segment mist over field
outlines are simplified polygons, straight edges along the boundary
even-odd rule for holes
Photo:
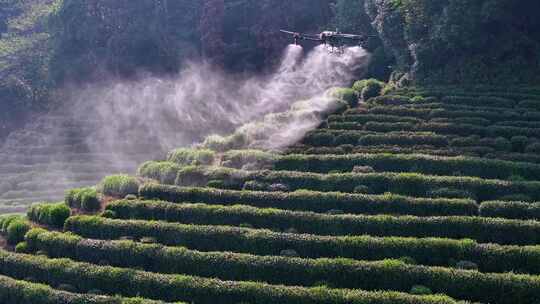
[[[62,93],[65,100],[62,106],[48,115],[40,117],[23,130],[12,134],[0,151],[14,166],[0,168],[0,175],[7,175],[2,187],[6,199],[23,195],[25,185],[35,188],[32,198],[60,199],[66,187],[95,184],[105,175],[119,172],[132,173],[143,160],[163,158],[166,152],[173,148],[190,146],[203,141],[210,134],[214,139],[234,133],[243,135],[244,139],[240,147],[253,147],[269,149],[281,149],[298,140],[308,131],[319,125],[322,113],[334,110],[337,102],[326,93],[329,88],[348,85],[366,68],[370,55],[360,47],[349,47],[340,57],[329,53],[322,45],[305,54],[302,46],[290,45],[284,51],[279,66],[272,72],[265,75],[231,75],[203,61],[191,61],[174,77],[162,78],[144,75],[135,80],[109,80],[80,87],[66,87]],[[28,162],[28,166],[17,166],[22,162]]]
[[[191,145],[210,134],[226,135],[240,125],[256,121],[268,114],[288,111],[292,105],[301,100],[314,100],[313,104],[304,102],[307,111],[322,111],[326,105],[319,100],[328,88],[349,84],[360,69],[367,63],[368,57],[367,53],[359,47],[348,48],[342,56],[330,55],[323,46],[318,47],[308,54],[304,54],[300,46],[291,45],[284,51],[280,66],[274,72],[264,76],[245,77],[227,74],[205,62],[190,62],[176,77],[168,79],[150,77],[136,82],[120,82],[100,87],[91,86],[82,90],[76,90],[76,97],[71,110],[73,117],[91,117],[98,134],[88,138],[89,147],[111,147],[113,152],[122,154],[122,145],[116,147],[118,142],[126,140],[137,143],[144,139],[143,145],[151,144],[158,152],[181,146]]]

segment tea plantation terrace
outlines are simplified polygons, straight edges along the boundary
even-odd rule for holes
[[[69,190],[61,203],[33,205],[25,216],[6,216],[0,219],[0,229],[6,244],[0,252],[0,302],[5,303],[336,303],[446,303],[540,303],[540,89],[520,87],[507,90],[493,87],[479,87],[472,90],[450,87],[382,89],[380,82],[362,81],[339,95],[350,107],[331,115],[301,141],[283,152],[199,147],[172,150],[164,160],[141,163],[136,176],[116,175],[104,178],[96,187]],[[366,96],[367,87],[378,92],[375,97]],[[357,105],[356,96],[363,96],[365,101]]]
[[[151,155],[161,154],[161,151],[147,151],[148,143],[153,141],[147,138],[141,138],[139,143],[120,139],[116,139],[117,144],[124,148],[121,158],[118,154],[119,149],[101,143],[98,148],[93,142],[102,135],[95,128],[97,122],[90,119],[76,118],[71,117],[72,113],[66,113],[56,110],[47,115],[39,117],[24,129],[13,132],[0,147],[0,210],[2,214],[14,212],[25,212],[31,203],[45,201],[57,201],[63,199],[65,190],[80,187],[95,185],[104,175],[122,172],[135,172],[138,163],[147,159]]]

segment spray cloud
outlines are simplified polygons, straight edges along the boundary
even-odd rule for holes
[[[105,148],[123,157],[127,146],[128,151],[138,150],[137,143],[145,147],[150,143],[155,151],[164,151],[181,146],[188,146],[211,134],[227,135],[240,126],[250,123],[251,127],[245,125],[244,130],[258,126],[271,118],[264,116],[271,113],[284,113],[296,106],[298,123],[293,118],[279,128],[284,132],[292,132],[296,124],[306,127],[316,125],[318,121],[308,122],[307,114],[320,112],[331,106],[330,99],[325,97],[323,93],[330,87],[347,85],[367,61],[368,54],[359,47],[347,48],[344,54],[337,56],[328,54],[324,46],[317,47],[304,57],[303,50],[300,46],[291,45],[285,50],[280,67],[272,75],[240,78],[228,75],[205,63],[188,63],[186,68],[176,78],[166,79],[150,77],[136,82],[119,82],[103,87],[89,87],[77,93],[77,99],[73,104],[72,112],[74,117],[78,115],[91,116],[97,133],[87,139],[90,147],[98,147],[101,151]],[[271,138],[277,130],[270,129],[265,137]],[[302,135],[298,133],[293,139]]]
[[[251,147],[269,149],[280,149],[300,139],[305,133],[320,124],[320,113],[333,110],[334,100],[325,95],[325,91],[331,87],[348,85],[367,63],[370,56],[360,47],[347,48],[343,54],[338,56],[328,53],[323,45],[304,55],[302,47],[291,45],[285,50],[280,66],[273,73],[263,76],[246,77],[229,75],[203,62],[190,62],[177,76],[168,78],[144,77],[135,81],[113,81],[108,84],[94,84],[67,90],[68,101],[63,108],[40,120],[40,126],[31,126],[33,138],[41,140],[40,146],[55,145],[58,151],[51,158],[40,160],[39,165],[47,171],[57,172],[57,179],[68,185],[74,175],[76,169],[84,171],[79,164],[92,163],[92,169],[101,168],[95,175],[101,176],[117,172],[133,172],[141,161],[163,157],[165,152],[173,148],[190,146],[213,134],[213,140],[226,140],[219,137],[239,133],[243,140],[239,147]],[[71,144],[59,145],[58,133],[64,138],[71,128],[78,129],[76,146]],[[0,151],[8,155],[17,145],[21,146],[20,132]],[[84,161],[76,159],[80,152],[85,156]],[[21,190],[21,186],[15,182],[14,189]],[[60,197],[64,190],[60,186],[58,190]],[[93,179],[87,174],[85,182]],[[41,171],[29,167],[30,172]],[[33,174],[33,180],[40,180]],[[57,168],[59,163],[63,169]]]

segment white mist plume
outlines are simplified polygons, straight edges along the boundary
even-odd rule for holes
[[[151,78],[133,82],[122,82],[102,87],[91,87],[78,91],[73,113],[91,117],[96,126],[97,136],[88,138],[89,146],[113,151],[123,158],[126,151],[138,150],[142,146],[152,145],[155,151],[164,151],[177,147],[190,145],[210,134],[228,135],[239,126],[250,123],[242,129],[262,128],[267,131],[258,130],[258,137],[264,134],[269,140],[276,141],[277,137],[290,140],[279,140],[279,144],[265,144],[264,147],[281,147],[301,137],[303,132],[317,125],[319,118],[312,114],[320,112],[331,106],[330,99],[324,96],[324,92],[331,87],[348,85],[357,71],[364,67],[368,59],[367,53],[359,47],[347,48],[343,54],[338,56],[329,54],[323,46],[317,47],[304,57],[303,48],[292,45],[286,49],[280,67],[272,75],[243,78],[227,75],[205,63],[190,63],[177,77],[169,79]],[[287,112],[298,100],[303,100],[303,107],[287,120],[276,125],[276,117],[263,118],[266,114]]]
[[[280,66],[270,75],[248,77],[227,74],[205,63],[191,62],[176,76],[167,78],[143,77],[133,81],[111,81],[107,84],[96,84],[62,90],[62,107],[36,120],[25,129],[14,133],[0,149],[0,157],[7,166],[0,167],[0,203],[5,199],[29,202],[40,200],[57,200],[62,198],[64,190],[77,186],[96,184],[105,175],[119,172],[132,173],[142,161],[163,157],[167,151],[173,148],[190,146],[203,140],[210,134],[215,141],[225,141],[231,138],[218,137],[234,134],[233,139],[241,138],[239,147],[253,147],[269,149],[280,149],[298,140],[308,131],[320,123],[321,113],[332,110],[333,100],[324,94],[331,87],[348,85],[368,63],[369,55],[359,47],[347,48],[342,55],[329,54],[322,45],[304,55],[302,47],[291,45],[285,50]]]
[[[328,93],[329,88],[348,84],[359,70],[365,68],[369,58],[368,54],[359,47],[346,48],[344,53],[339,56],[329,54],[324,46],[320,46],[310,53],[302,63],[298,62],[302,51],[301,47],[291,45],[287,50],[281,67],[273,77],[268,86],[261,89],[261,97],[255,115],[250,116],[249,122],[238,128],[234,134],[227,137],[215,136],[209,137],[202,145],[220,150],[227,149],[252,148],[270,150],[280,150],[298,141],[309,131],[317,127],[324,116],[336,110],[340,105],[338,101]],[[248,82],[249,87],[253,85]]]

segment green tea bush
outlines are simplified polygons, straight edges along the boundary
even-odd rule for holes
[[[353,88],[361,98],[365,101],[371,98],[381,95],[383,88],[385,87],[385,83],[375,79],[364,79],[366,80],[361,80],[354,83]]]
[[[531,163],[540,164],[540,155],[539,155],[535,153],[508,153],[492,152],[487,154],[483,157],[490,158],[495,158],[503,160],[522,162],[526,162]]]
[[[483,136],[487,135],[487,131],[485,127],[478,126],[467,124],[441,123],[429,122],[414,126],[416,131],[430,132],[434,132],[440,134],[446,134],[464,136],[468,136],[472,134]]]
[[[458,189],[448,188],[438,188],[440,189],[435,189],[426,193],[431,197],[442,197],[451,198],[470,199],[475,199],[474,194],[470,193],[470,192]]]
[[[211,150],[207,149],[178,148],[168,153],[167,157],[167,161],[169,161],[181,165],[210,165],[214,162],[215,156],[215,152]]]
[[[29,250],[29,248],[27,242],[19,242],[15,247],[15,252],[20,253],[30,253]]]
[[[100,184],[100,188],[103,194],[106,195],[116,197],[123,198],[127,195],[132,194],[138,194],[139,183],[137,179],[133,177],[126,175],[113,175],[104,178]]]
[[[301,257],[314,258],[326,257],[331,258],[339,257],[364,260],[377,260],[407,256],[414,258],[420,265],[449,265],[451,260],[468,260],[478,264],[481,272],[507,272],[517,269],[534,274],[540,274],[540,249],[536,246],[505,246],[494,244],[479,244],[472,240],[428,238],[357,236],[321,236],[317,235],[281,233],[265,230],[258,230],[221,226],[196,226],[171,223],[125,220],[114,220],[96,217],[71,217],[66,225],[66,229],[84,237],[104,239],[116,239],[128,235],[139,239],[146,236],[153,237],[160,243],[167,245],[182,246],[201,251],[228,251],[261,255],[279,255],[281,250],[294,249]],[[415,234],[415,232],[399,230],[385,232],[384,228],[390,228],[391,221],[386,225],[382,222],[390,217],[365,217],[373,227],[366,233],[377,234]],[[33,237],[34,229],[25,236],[30,244]],[[68,248],[54,247],[69,253]],[[509,238],[521,235],[510,233]],[[373,225],[379,225],[378,231]],[[430,234],[428,229],[423,234]],[[377,219],[380,224],[375,224]]]
[[[540,203],[530,203],[515,201],[517,202],[499,201],[489,201],[481,204],[479,209],[480,215],[485,217],[504,218],[514,219],[533,220],[540,219]]]
[[[393,106],[406,105],[412,102],[409,98],[405,96],[395,95],[386,95],[380,96],[376,95],[371,97],[374,97],[370,99],[369,98],[368,102],[370,105],[381,106]],[[377,93],[375,90],[373,93]]]
[[[7,242],[12,245],[16,245],[20,242],[24,241],[25,234],[31,229],[31,225],[26,220],[20,219],[18,219],[13,221],[7,226],[6,233]]]
[[[277,156],[275,154],[259,150],[234,150],[226,152],[222,156],[222,162],[225,167],[230,167],[240,169],[247,165],[253,164],[260,169],[265,168],[271,165]]]
[[[370,122],[385,122],[389,123],[400,122],[406,122],[410,123],[415,124],[422,122],[422,120],[414,117],[408,117],[388,115],[370,114],[364,114],[360,115],[352,114],[346,115],[335,115],[328,117],[328,123],[348,122],[360,124],[364,124]]]
[[[507,126],[479,126],[470,124],[450,122],[434,122],[435,118],[428,123],[424,123],[414,126],[414,131],[435,132],[441,134],[466,136],[471,135],[475,135],[484,137],[503,138],[505,140],[510,139],[515,136],[524,136],[528,138],[536,137],[540,136],[540,129],[527,128]],[[399,128],[400,124],[394,124],[395,128]],[[389,124],[388,129],[393,125]]]
[[[522,283],[528,283],[528,288],[540,288],[540,282],[529,276],[521,276],[505,274],[487,274],[477,273],[471,276],[469,272],[455,271],[438,267],[428,267],[408,264],[395,260],[390,260],[370,262],[341,259],[300,259],[295,249],[282,249],[279,257],[273,256],[269,257],[244,254],[194,251],[183,248],[170,248],[157,245],[128,242],[95,241],[58,233],[45,233],[35,237],[32,241],[37,248],[44,247],[52,257],[66,257],[87,262],[96,263],[102,258],[107,257],[113,266],[126,268],[141,267],[152,272],[173,274],[180,273],[184,274],[218,278],[222,280],[234,280],[267,282],[275,284],[310,286],[323,279],[333,287],[378,290],[390,289],[407,291],[410,286],[422,281],[428,282],[437,292],[450,291],[450,295],[460,298],[489,301],[494,295],[487,296],[481,295],[483,289],[494,290],[498,286],[512,286],[516,288]],[[532,290],[525,288],[509,292],[516,296],[525,295]],[[470,270],[474,263],[460,262]],[[475,279],[483,283],[474,285]],[[512,297],[508,294],[504,294],[507,300]],[[499,296],[507,291],[500,290]]]
[[[244,183],[244,188],[243,186],[242,190],[251,191],[263,191],[267,190],[270,185],[269,184],[261,183],[260,183],[256,181],[248,181]],[[145,187],[144,190],[141,191],[141,193],[145,193],[143,195],[147,196],[148,187]]]
[[[498,151],[511,151],[512,147],[510,141],[506,139],[501,137],[497,138],[481,138],[483,137],[473,135],[473,136],[457,138],[452,139],[450,143],[451,146],[460,147],[458,148],[468,147],[485,146],[490,147]]]
[[[347,222],[354,225],[346,228],[346,232],[357,234],[372,234],[378,236],[390,236],[433,237],[470,238],[482,242],[492,242],[503,244],[527,245],[540,243],[540,237],[536,234],[540,229],[540,224],[533,222],[518,221],[514,220],[459,216],[449,217],[415,217],[411,216],[401,217],[382,215],[356,215],[351,218],[342,218],[335,216],[314,215],[295,214],[288,217],[276,217],[290,222],[293,218],[300,220],[308,226],[303,227],[295,226],[298,231],[306,233],[313,233],[330,235],[335,234],[343,234],[342,230],[331,230],[340,222]],[[322,224],[327,222],[333,223],[327,227]],[[285,215],[288,212],[280,212]],[[278,225],[271,223],[267,225]]]
[[[364,133],[354,132],[356,131],[352,131],[350,132],[341,132],[338,134],[331,135],[335,138],[333,143],[331,145],[339,146],[346,145],[356,145],[358,141]]]
[[[334,145],[335,140],[335,136],[331,134],[323,132],[314,132],[307,134],[305,138],[304,136],[303,143],[304,143],[308,145],[319,146],[330,146]]]
[[[468,200],[434,199],[405,197],[393,194],[375,195],[369,195],[308,191],[298,191],[286,193],[274,192],[259,192],[266,189],[267,185],[257,186],[247,182],[254,191],[242,191],[179,187],[148,184],[140,188],[141,196],[151,199],[159,199],[178,203],[187,202],[228,205],[241,204],[262,208],[274,208],[298,211],[309,211],[322,213],[332,210],[339,209],[347,213],[360,214],[374,214],[381,213],[427,215],[473,215],[477,213],[477,207],[474,201]],[[369,188],[365,187],[365,191],[369,192]]]
[[[179,172],[177,180],[182,181],[186,179],[186,183],[179,183],[180,186],[189,186],[193,185],[192,181],[199,179],[204,181],[203,187],[208,180],[219,179],[227,180],[231,189],[240,189],[246,181],[255,181],[268,184],[281,183],[289,187],[291,191],[300,189],[315,190],[323,192],[352,192],[357,185],[364,185],[372,189],[374,194],[389,192],[405,195],[425,197],[429,191],[441,188],[450,188],[459,189],[472,193],[479,201],[496,200],[507,195],[527,195],[533,200],[540,200],[540,181],[512,181],[492,179],[483,179],[475,177],[455,176],[444,176],[426,175],[414,173],[392,173],[388,172],[360,174],[349,173],[335,174],[324,174],[294,171],[272,171],[268,170],[254,171],[245,171],[227,168],[203,167],[194,167],[186,172]]]
[[[69,207],[63,202],[55,204],[44,203],[36,205],[31,206],[28,211],[27,215],[30,220],[40,224],[49,225],[58,228],[63,228],[65,221],[70,215],[71,211]]]
[[[201,147],[212,150],[218,152],[225,152],[231,150],[237,149],[241,149],[249,144],[249,140],[247,134],[240,132],[236,132],[233,134],[225,137],[217,135],[211,135],[206,138],[202,144]]]
[[[486,126],[491,125],[491,121],[483,118],[477,117],[461,117],[450,120],[452,121],[452,122],[460,124],[465,124],[482,126]]]
[[[489,106],[509,108],[513,108],[516,104],[513,100],[504,98],[487,96],[478,97],[456,96],[446,96],[442,98],[442,102],[450,104],[459,104],[482,107],[485,106]]]
[[[419,104],[420,103],[426,103],[426,98],[422,96],[415,96],[411,98],[411,103]]]
[[[350,88],[334,88],[331,93],[331,96],[347,103],[349,107],[353,108],[357,106],[358,104],[358,93],[354,90]]]
[[[386,301],[400,303],[456,303],[451,298],[440,296],[416,296],[393,292],[373,292],[358,290],[346,290],[322,288],[315,288],[276,286],[264,283],[224,281],[216,279],[179,275],[161,274],[107,266],[97,266],[92,264],[77,262],[65,259],[57,260],[27,255],[12,254],[1,250],[0,255],[0,266],[5,274],[21,276],[31,274],[41,281],[52,285],[71,284],[84,290],[99,289],[108,294],[121,294],[125,296],[140,296],[172,302],[179,301],[187,301],[205,304],[214,303],[216,298],[220,299],[220,303],[230,304],[250,301],[257,298],[257,303],[266,304],[275,303],[279,301],[287,302],[320,304],[327,303],[330,297],[334,303],[343,304],[349,304]],[[520,290],[507,295],[529,298],[531,294],[523,294]],[[496,292],[493,296],[499,296]]]
[[[413,124],[405,122],[393,123],[368,122],[364,126],[364,130],[368,131],[381,132],[407,131],[412,131],[416,130],[416,126]],[[335,126],[331,126],[331,128],[335,128]]]
[[[432,116],[432,109],[424,109],[412,108],[404,106],[395,106],[391,107],[385,106],[374,106],[369,109],[369,114],[380,115],[399,116],[416,118],[417,119],[426,119]],[[432,117],[441,117],[436,115]]]
[[[98,195],[96,188],[92,187],[85,188],[73,189],[66,192],[65,201],[68,206],[72,208],[81,209],[85,211],[91,212],[99,210],[101,204]]]
[[[356,81],[353,85],[352,88],[359,93],[367,86],[369,85],[374,86],[380,86],[381,90],[385,85],[385,83],[376,79],[372,78],[370,79],[365,79]]]
[[[172,162],[164,161],[149,161],[142,164],[138,169],[137,174],[140,176],[156,180],[163,184],[174,184],[176,177],[178,171],[182,169],[183,166]]]
[[[46,285],[37,284],[26,281],[20,281],[4,276],[0,276],[0,303],[13,304],[56,304],[60,303],[67,304],[164,304],[164,302],[150,300],[138,298],[128,299],[117,296],[113,297],[105,296],[100,296],[85,294],[77,294],[56,290]]]
[[[3,215],[5,216],[0,216],[0,232],[4,234],[8,233],[7,232],[7,229],[10,224],[15,221],[18,221],[25,220],[24,216],[18,215]]]
[[[433,293],[431,289],[425,286],[421,285],[414,285],[409,292],[410,294],[417,295],[428,295],[433,294]]]
[[[238,226],[244,223],[248,223],[254,227],[259,228],[278,229],[282,231],[292,227],[301,232],[326,235],[354,235],[364,233],[365,225],[360,221],[364,220],[364,216],[356,215],[332,215],[308,212],[294,211],[275,209],[264,209],[243,205],[226,206],[220,205],[190,204],[178,204],[159,201],[143,201],[139,202],[117,201],[106,207],[115,213],[115,218],[130,219],[161,220],[165,221],[204,225],[225,225]],[[445,211],[442,206],[440,211],[420,211],[415,209],[427,207],[419,205],[403,211],[396,208],[388,207],[379,213],[407,214],[432,213],[459,213],[459,205],[453,210],[447,207]],[[366,213],[377,213],[376,207],[368,208]],[[476,207],[472,211],[464,210],[475,213]],[[392,211],[395,209],[400,211]]]
[[[525,194],[521,194],[517,193],[518,194],[512,194],[504,195],[498,198],[499,200],[504,201],[531,202],[534,200],[531,197],[531,196]]]
[[[358,142],[359,145],[367,146],[374,145],[429,145],[437,147],[445,147],[449,145],[448,139],[444,136],[439,135],[432,133],[410,133],[390,132],[392,133],[367,135],[361,137]]]

